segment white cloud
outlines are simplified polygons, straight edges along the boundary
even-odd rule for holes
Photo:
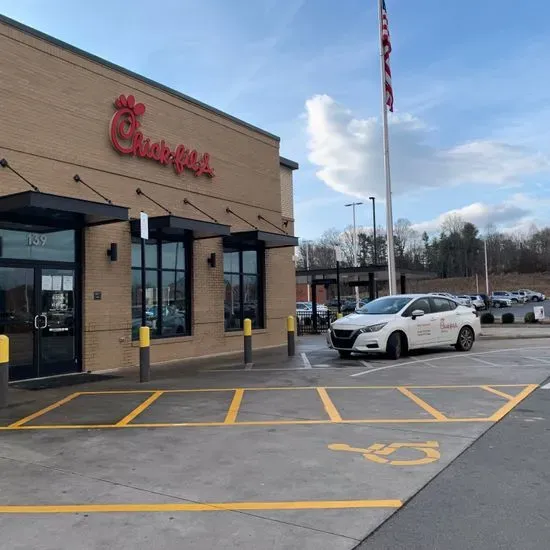
[[[530,215],[531,211],[511,202],[505,202],[495,205],[491,205],[477,202],[461,208],[452,210],[445,212],[431,220],[414,224],[413,227],[416,231],[421,232],[433,233],[439,231],[447,216],[457,215],[464,221],[473,223],[482,230],[491,224],[498,226],[514,224]]]
[[[550,199],[529,196],[524,194],[518,193],[497,204],[488,204],[479,202],[473,203],[464,207],[447,211],[431,220],[413,224],[412,227],[417,231],[431,233],[438,232],[447,217],[455,215],[460,217],[463,221],[473,223],[483,232],[490,225],[494,225],[500,230],[506,232],[517,232],[522,233],[528,230],[533,224],[541,226],[547,224],[547,213],[550,206]]]
[[[419,119],[406,113],[390,115],[390,139],[392,182],[392,189],[395,195],[402,195],[408,192],[467,183],[483,184],[505,187],[521,183],[521,179],[531,175],[550,171],[550,159],[540,153],[507,143],[487,140],[477,140],[456,145],[450,148],[438,148],[428,143],[433,131]],[[319,167],[316,176],[332,189],[352,196],[384,198],[384,186],[381,129],[378,119],[372,117],[367,119],[356,118],[352,112],[327,95],[317,95],[306,101],[309,161]]]

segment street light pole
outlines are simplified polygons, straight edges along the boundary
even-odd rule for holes
[[[347,207],[352,207],[353,217],[353,259],[354,267],[358,267],[358,240],[357,235],[356,220],[355,207],[364,204],[361,202],[354,202],[344,205]],[[356,301],[356,305],[358,308],[359,300],[359,288],[357,285],[355,288]]]
[[[373,261],[372,263],[376,265],[377,263],[377,250],[376,227],[376,220],[375,201],[375,197],[372,196],[368,198],[372,201],[373,228]]]
[[[309,279],[309,241],[305,241],[306,253],[306,275],[307,297],[307,302],[311,301],[311,297]]]
[[[484,249],[485,269],[485,277],[486,291],[486,295],[489,296],[489,286],[488,265],[488,261],[487,244],[487,240],[485,237],[484,242]]]

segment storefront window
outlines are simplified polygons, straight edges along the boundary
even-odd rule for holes
[[[243,321],[246,317],[251,319],[253,328],[263,328],[264,324],[262,301],[261,252],[254,250],[239,250],[224,248],[224,282],[225,290],[224,309],[225,331],[242,330]]]
[[[186,255],[187,249],[184,242],[175,242],[152,239],[146,242],[145,253],[146,283],[145,295],[146,305],[146,321],[151,330],[151,337],[155,338],[186,335],[190,335],[190,305],[189,290],[186,269]],[[141,322],[141,249],[139,239],[133,239],[132,246],[132,336],[134,340],[138,339]]]
[[[75,262],[75,231],[71,230],[44,232],[32,232],[9,229],[0,229],[0,257],[3,259],[16,259],[46,261]]]

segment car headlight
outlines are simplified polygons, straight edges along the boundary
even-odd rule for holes
[[[366,327],[359,329],[359,333],[368,333],[375,332],[379,331],[387,325],[387,323],[381,323],[377,324]]]

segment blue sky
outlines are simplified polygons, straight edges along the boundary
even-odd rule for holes
[[[342,230],[351,222],[351,213],[344,203],[376,195],[378,222],[384,223],[384,187],[380,117],[380,87],[376,0],[349,0],[180,0],[79,3],[78,12],[70,0],[0,0],[1,13],[165,84],[281,136],[281,154],[301,163],[295,175],[296,234],[311,240],[332,226]],[[526,231],[533,223],[542,226],[550,222],[550,92],[546,82],[550,71],[550,4],[541,0],[530,0],[528,7],[515,0],[387,0],[393,50],[391,59],[396,112],[389,118],[394,220],[407,217],[418,230],[435,231],[447,213],[453,211],[484,229],[491,222],[508,231]],[[358,223],[368,226],[372,223],[368,198],[358,212]]]

